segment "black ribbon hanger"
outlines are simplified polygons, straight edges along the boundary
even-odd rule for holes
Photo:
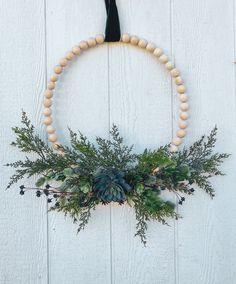
[[[105,41],[108,42],[115,42],[120,41],[121,35],[119,17],[118,10],[116,4],[116,0],[105,0],[106,9],[107,13],[107,17],[105,33]]]

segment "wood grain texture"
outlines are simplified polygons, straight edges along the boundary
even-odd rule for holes
[[[19,1],[0,1],[0,26],[1,40],[0,53],[0,71],[1,75],[0,84],[1,93],[0,100],[0,121],[1,153],[0,157],[1,171],[0,183],[1,187],[0,196],[1,200],[0,215],[0,244],[1,249],[0,258],[0,283],[6,284],[17,283],[32,283],[47,284],[47,216],[46,203],[45,199],[37,200],[34,195],[28,194],[23,198],[18,194],[19,190],[17,184],[7,191],[5,191],[10,175],[14,172],[12,170],[2,166],[8,162],[24,158],[24,155],[19,155],[18,151],[9,146],[14,137],[10,127],[20,124],[21,112],[22,107],[34,121],[38,131],[42,133],[41,120],[41,98],[42,91],[45,85],[45,55],[44,48],[45,44],[44,21],[44,8],[43,1],[25,1],[24,5]]]
[[[102,46],[88,51],[72,62],[60,81],[56,90],[53,109],[56,129],[58,128],[61,142],[69,144],[67,126],[76,131],[80,130],[92,140],[98,135],[108,137],[109,125],[108,85],[107,81],[108,73],[108,59],[106,46]],[[68,217],[66,221],[62,215],[54,214],[49,214],[49,267],[50,283],[62,283],[66,284],[81,283],[110,283],[111,274],[110,245],[110,207],[99,207],[93,215],[87,228],[77,236],[76,232],[77,228]],[[103,32],[105,23],[105,7],[103,2],[94,1],[82,1],[72,0],[68,6],[68,1],[59,1],[49,0],[47,4],[47,56],[48,76],[59,60],[70,49],[82,40]]]
[[[135,230],[135,217],[132,208],[112,205],[108,207],[100,206],[93,215],[85,231],[76,235],[77,226],[60,214],[48,213],[45,199],[38,200],[32,195],[28,194],[23,198],[13,190],[0,192],[3,201],[0,210],[0,283],[7,284],[24,283],[55,284],[93,283],[100,284],[233,284],[236,278],[235,210],[236,156],[235,144],[236,136],[236,70],[234,62],[236,58],[235,40],[236,20],[236,6],[233,0],[226,1],[214,0],[203,1],[173,0],[164,1],[158,0],[117,0],[121,23],[121,30],[150,40],[162,47],[181,71],[190,95],[191,117],[186,144],[190,143],[209,131],[217,124],[219,128],[217,150],[234,154],[223,167],[228,176],[212,180],[216,189],[216,197],[213,202],[202,191],[197,191],[195,197],[187,199],[186,205],[178,209],[184,218],[177,222],[170,221],[170,227],[165,227],[157,223],[149,223],[147,248],[143,248],[138,238],[134,238]],[[82,132],[92,139],[97,135],[108,136],[108,131],[112,123],[117,124],[127,144],[135,144],[135,151],[142,151],[145,147],[152,148],[169,142],[176,130],[178,111],[178,100],[168,73],[154,57],[135,47],[113,44],[109,48],[105,45],[85,53],[72,63],[58,84],[53,109],[56,127],[61,141],[68,144],[67,126]],[[0,111],[1,165],[24,157],[7,145],[14,139],[9,127],[19,124],[21,107],[27,111],[40,134],[45,137],[42,125],[42,96],[46,83],[45,78],[50,76],[53,68],[68,50],[80,41],[104,31],[106,15],[104,0],[49,0],[23,1],[10,0],[0,2],[0,73]],[[1,166],[0,187],[4,190],[12,170]]]
[[[213,202],[203,192],[197,192],[195,198],[188,198],[185,206],[180,208],[180,212],[184,217],[178,224],[178,262],[177,271],[179,272],[178,283],[183,284],[191,283],[234,283],[236,278],[235,260],[236,246],[234,241],[236,209],[234,205],[236,200],[235,189],[236,176],[235,171],[235,149],[233,145],[235,140],[235,110],[234,63],[233,1],[224,2],[220,1],[174,1],[173,10],[173,51],[175,55],[176,61],[183,71],[186,79],[191,100],[191,118],[187,142],[192,142],[203,134],[209,132],[217,123],[219,130],[217,150],[226,151],[233,154],[223,167],[228,177],[214,179],[213,182],[216,189],[216,197]]]

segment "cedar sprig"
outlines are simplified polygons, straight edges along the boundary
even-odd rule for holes
[[[215,148],[217,132],[217,127],[215,126],[213,130],[210,132],[209,136],[203,136],[191,146],[187,149],[185,148],[181,151],[177,153],[177,165],[179,166],[184,164],[188,165],[189,169],[189,178],[190,184],[196,183],[201,189],[206,191],[211,197],[215,197],[215,191],[209,180],[211,177],[219,175],[224,175],[222,171],[219,168],[226,158],[228,158],[230,155],[226,153],[213,153],[214,148]]]

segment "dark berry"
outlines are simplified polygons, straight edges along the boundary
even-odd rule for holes
[[[48,183],[45,187],[47,188],[45,189],[49,189],[51,187]]]
[[[47,201],[49,203],[53,202],[51,201],[53,200],[49,198]]]
[[[56,202],[55,205],[57,207],[61,206],[60,205],[59,202]]]
[[[53,196],[54,198],[58,198],[58,194],[54,194]]]
[[[182,202],[185,201],[185,197],[181,197],[181,200]]]
[[[22,188],[20,191],[20,195],[24,195],[25,193],[25,192]]]
[[[191,188],[190,191],[191,192],[193,193],[195,191],[194,188]]]
[[[179,204],[180,205],[184,204],[183,203],[180,199]]]
[[[165,186],[161,186],[161,190],[165,190],[166,189]]]
[[[36,191],[36,196],[39,197],[41,196],[41,191]]]
[[[46,189],[43,190],[43,191],[46,196],[50,195],[49,194],[49,191]]]
[[[20,188],[22,190],[26,187],[23,185],[21,185]]]

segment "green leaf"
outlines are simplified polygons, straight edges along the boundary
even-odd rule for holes
[[[136,192],[140,195],[144,192],[145,188],[143,184],[137,184],[136,188]]]
[[[42,177],[38,179],[35,184],[37,186],[35,187],[39,187],[43,186],[46,181],[46,178]]]
[[[157,181],[157,178],[155,176],[149,175],[145,182],[147,185],[155,185]]]
[[[91,187],[89,183],[85,183],[87,184],[82,185],[80,188],[82,192],[86,194],[87,193],[91,191]]]
[[[59,189],[64,192],[65,191],[70,188],[70,186],[67,181],[65,181],[60,185]]]
[[[73,175],[74,172],[72,168],[65,168],[63,172],[63,173],[65,176],[69,176]]]
[[[55,180],[58,181],[64,181],[66,177],[65,177],[64,173],[60,172],[56,174],[55,175]]]
[[[175,167],[176,165],[176,161],[172,160],[171,157],[168,156],[169,154],[165,148],[161,148],[153,151],[145,149],[145,150],[138,158],[138,163],[139,161],[138,167],[140,170],[145,171],[150,173],[156,169],[158,166],[158,168]]]
[[[184,164],[180,166],[179,167],[179,172],[180,170],[181,174],[186,175],[188,175],[190,171],[190,169],[188,165]]]
[[[78,186],[72,186],[70,190],[72,192],[79,192],[80,191],[80,187]]]

